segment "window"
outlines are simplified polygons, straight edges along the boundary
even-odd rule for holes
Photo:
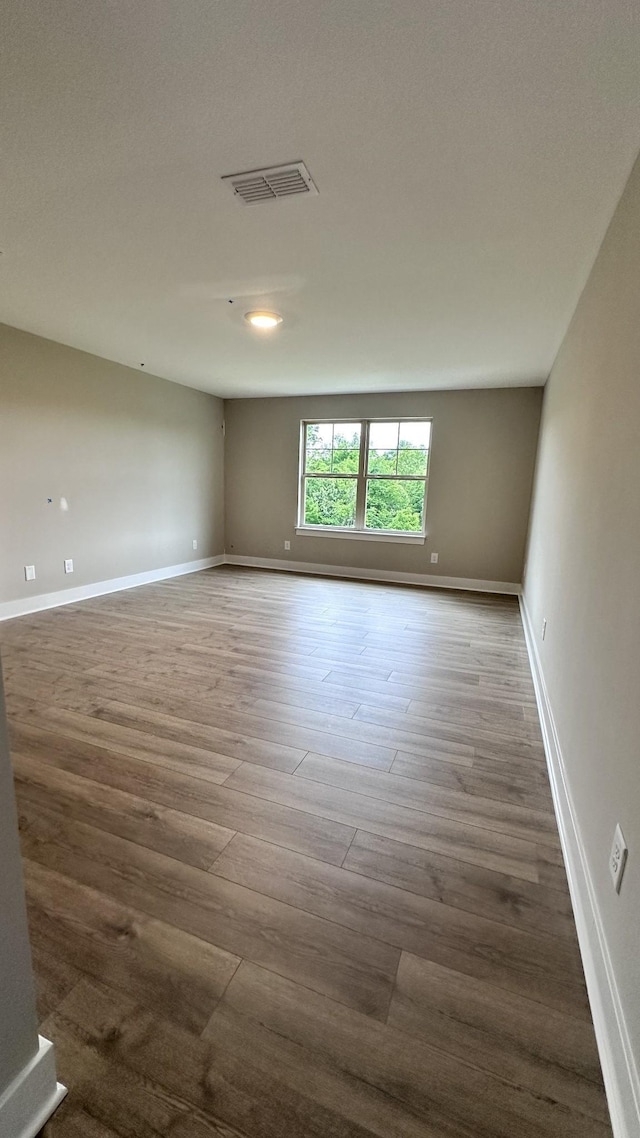
[[[298,531],[321,531],[326,533],[393,540],[425,540],[425,508],[431,436],[431,421],[424,419],[303,422],[301,426],[300,486]]]

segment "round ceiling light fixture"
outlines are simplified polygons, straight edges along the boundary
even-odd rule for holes
[[[251,311],[245,314],[245,321],[252,327],[262,331],[274,329],[283,322],[282,316],[274,312],[258,310],[260,311]]]

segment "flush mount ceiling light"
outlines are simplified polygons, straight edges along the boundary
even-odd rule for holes
[[[245,321],[251,326],[259,330],[271,330],[275,328],[283,322],[283,317],[276,313],[267,311],[251,311],[245,314]]]

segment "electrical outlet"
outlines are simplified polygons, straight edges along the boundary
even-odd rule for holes
[[[285,540],[284,543],[284,550],[286,551],[290,551],[291,547],[291,543],[289,540]]]
[[[73,573],[74,569],[73,560],[71,559],[65,559],[64,564],[64,568],[65,574]]]
[[[197,539],[194,538],[192,542],[192,547],[194,551],[197,550],[198,546],[198,542]]]
[[[35,567],[34,565],[25,565],[24,567],[25,581],[31,581],[35,580],[36,576]]]
[[[626,843],[619,824],[617,824],[615,829],[609,864],[611,875],[616,892],[620,892],[620,888],[627,858],[628,850]]]
[[[544,640],[546,635],[547,622],[546,618],[544,618],[542,624],[542,630],[541,632],[542,640]]]
[[[437,564],[438,562],[438,556],[439,556],[437,552],[432,552],[431,555],[430,559],[432,564]]]

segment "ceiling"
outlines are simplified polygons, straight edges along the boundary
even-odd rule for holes
[[[3,156],[0,186],[0,321],[216,394],[236,396],[540,384],[545,380],[640,143],[640,5],[627,0],[233,0],[3,0],[1,17],[0,116]],[[304,160],[320,194],[246,207],[235,200],[222,175],[297,160]],[[261,306],[280,311],[285,323],[270,336],[249,330],[243,313]]]

